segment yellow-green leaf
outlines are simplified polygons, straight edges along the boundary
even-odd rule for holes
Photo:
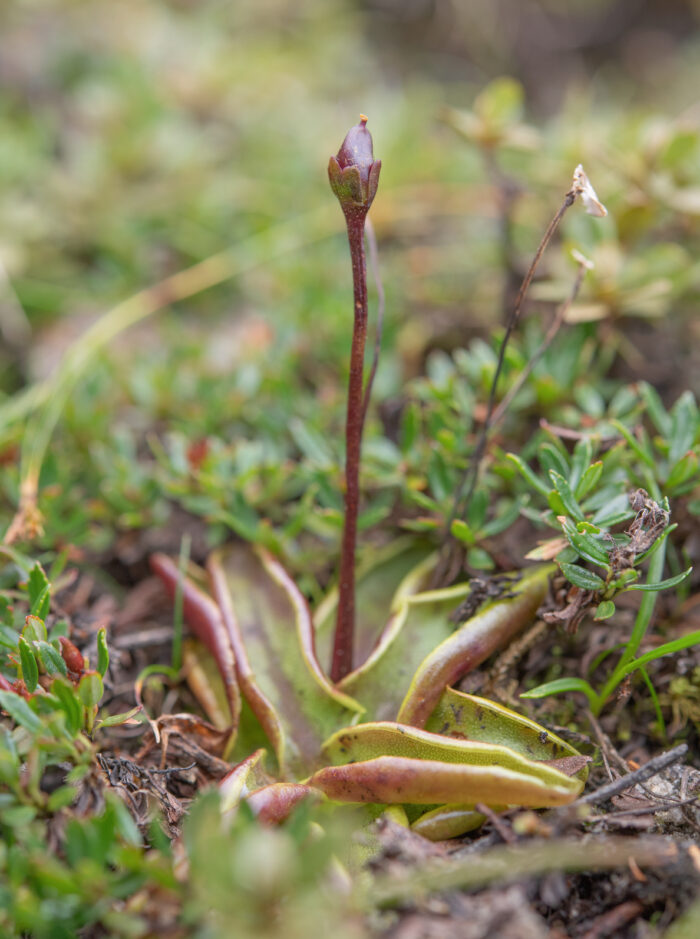
[[[567,742],[535,722],[495,702],[447,688],[425,725],[425,729],[441,735],[502,745],[516,751],[522,755],[535,760],[549,760],[578,755],[577,750]]]
[[[322,671],[315,657],[313,629],[307,604],[291,579],[278,562],[265,549],[239,544],[214,553],[207,563],[213,592],[233,646],[240,689],[269,737],[283,772],[295,775],[317,764],[321,741],[363,709],[358,704],[331,684]]]
[[[542,565],[528,571],[520,578],[509,583],[502,599],[496,599],[486,604],[451,635],[430,650],[414,675],[396,719],[401,723],[423,726],[431,715],[446,688],[482,662],[493,652],[507,643],[532,620],[546,593],[549,574],[555,569],[553,565]],[[408,600],[411,606],[419,606],[421,596]]]
[[[375,722],[345,728],[332,736],[324,745],[324,755],[335,765],[372,760],[379,757],[388,756],[476,766],[496,766],[535,777],[545,784],[557,788],[570,786],[575,791],[580,791],[582,785],[577,779],[572,783],[567,776],[547,764],[529,759],[509,747],[496,744],[452,738],[393,722]],[[474,801],[484,801],[481,795],[477,795]],[[435,797],[432,802],[441,801]]]
[[[369,554],[359,565],[356,590],[356,619],[354,641],[354,661],[357,667],[365,662],[374,648],[387,622],[398,606],[404,582],[425,559],[428,552],[425,546],[416,545],[415,539],[398,539],[382,551]],[[314,614],[316,654],[319,662],[329,668],[337,612],[338,592],[335,587],[327,595]]]

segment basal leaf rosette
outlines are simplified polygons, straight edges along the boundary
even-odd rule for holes
[[[261,547],[237,544],[213,553],[204,572],[200,568],[181,579],[176,561],[158,554],[152,565],[174,597],[180,582],[188,624],[217,664],[228,702],[234,767],[221,784],[227,812],[244,798],[263,821],[281,821],[300,800],[311,797],[339,802],[407,806],[416,830],[430,837],[445,837],[466,831],[481,819],[473,805],[547,807],[573,802],[586,780],[588,758],[541,726],[491,701],[461,693],[450,686],[530,623],[544,597],[552,565],[543,565],[507,578],[502,597],[489,600],[461,623],[453,618],[470,594],[469,583],[431,592],[423,589],[435,560],[426,556],[408,572],[393,553],[385,558],[386,574],[394,586],[394,598],[381,603],[376,587],[383,565],[370,566],[367,578],[373,613],[387,618],[377,623],[375,645],[365,662],[336,685],[328,679],[316,655],[316,634],[307,602],[280,563]],[[276,762],[272,778],[262,770],[264,753],[251,742],[264,736]],[[358,582],[358,610],[363,610],[364,580]],[[332,616],[326,610],[320,624]]]

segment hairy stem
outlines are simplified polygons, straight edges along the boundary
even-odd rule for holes
[[[355,615],[355,556],[359,502],[359,474],[362,434],[365,410],[363,395],[364,360],[368,319],[365,251],[364,244],[364,213],[347,213],[346,218],[353,276],[354,304],[354,320],[348,392],[346,428],[345,511],[340,563],[339,596],[337,617],[331,668],[331,679],[337,682],[352,670]]]

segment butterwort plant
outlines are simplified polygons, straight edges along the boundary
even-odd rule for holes
[[[262,821],[282,821],[298,801],[310,798],[371,805],[371,815],[391,805],[395,816],[430,838],[460,835],[484,820],[483,806],[552,806],[574,801],[584,785],[589,759],[541,726],[491,701],[459,692],[453,685],[531,622],[544,598],[554,564],[540,564],[524,572],[498,575],[484,595],[468,581],[428,590],[439,559],[423,544],[410,538],[365,551],[362,566],[355,565],[362,432],[377,355],[366,382],[364,365],[368,315],[364,236],[367,214],[377,190],[380,162],[374,160],[371,137],[363,115],[329,163],[329,179],[345,216],[353,270],[354,308],[346,429],[345,512],[338,585],[313,611],[285,568],[264,547],[239,542],[214,551],[204,569],[157,554],[151,564],[181,608],[199,644],[190,660],[190,683],[211,720],[230,731],[227,753],[234,766],[221,784],[225,808],[233,810],[244,799]],[[263,769],[263,754],[270,753],[272,766]]]

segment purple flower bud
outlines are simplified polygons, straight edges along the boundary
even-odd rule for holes
[[[371,133],[366,128],[367,118],[361,114],[360,122],[349,130],[336,156],[330,158],[328,171],[331,187],[339,200],[345,213],[365,215],[373,200],[377,190],[381,161],[374,161]]]

